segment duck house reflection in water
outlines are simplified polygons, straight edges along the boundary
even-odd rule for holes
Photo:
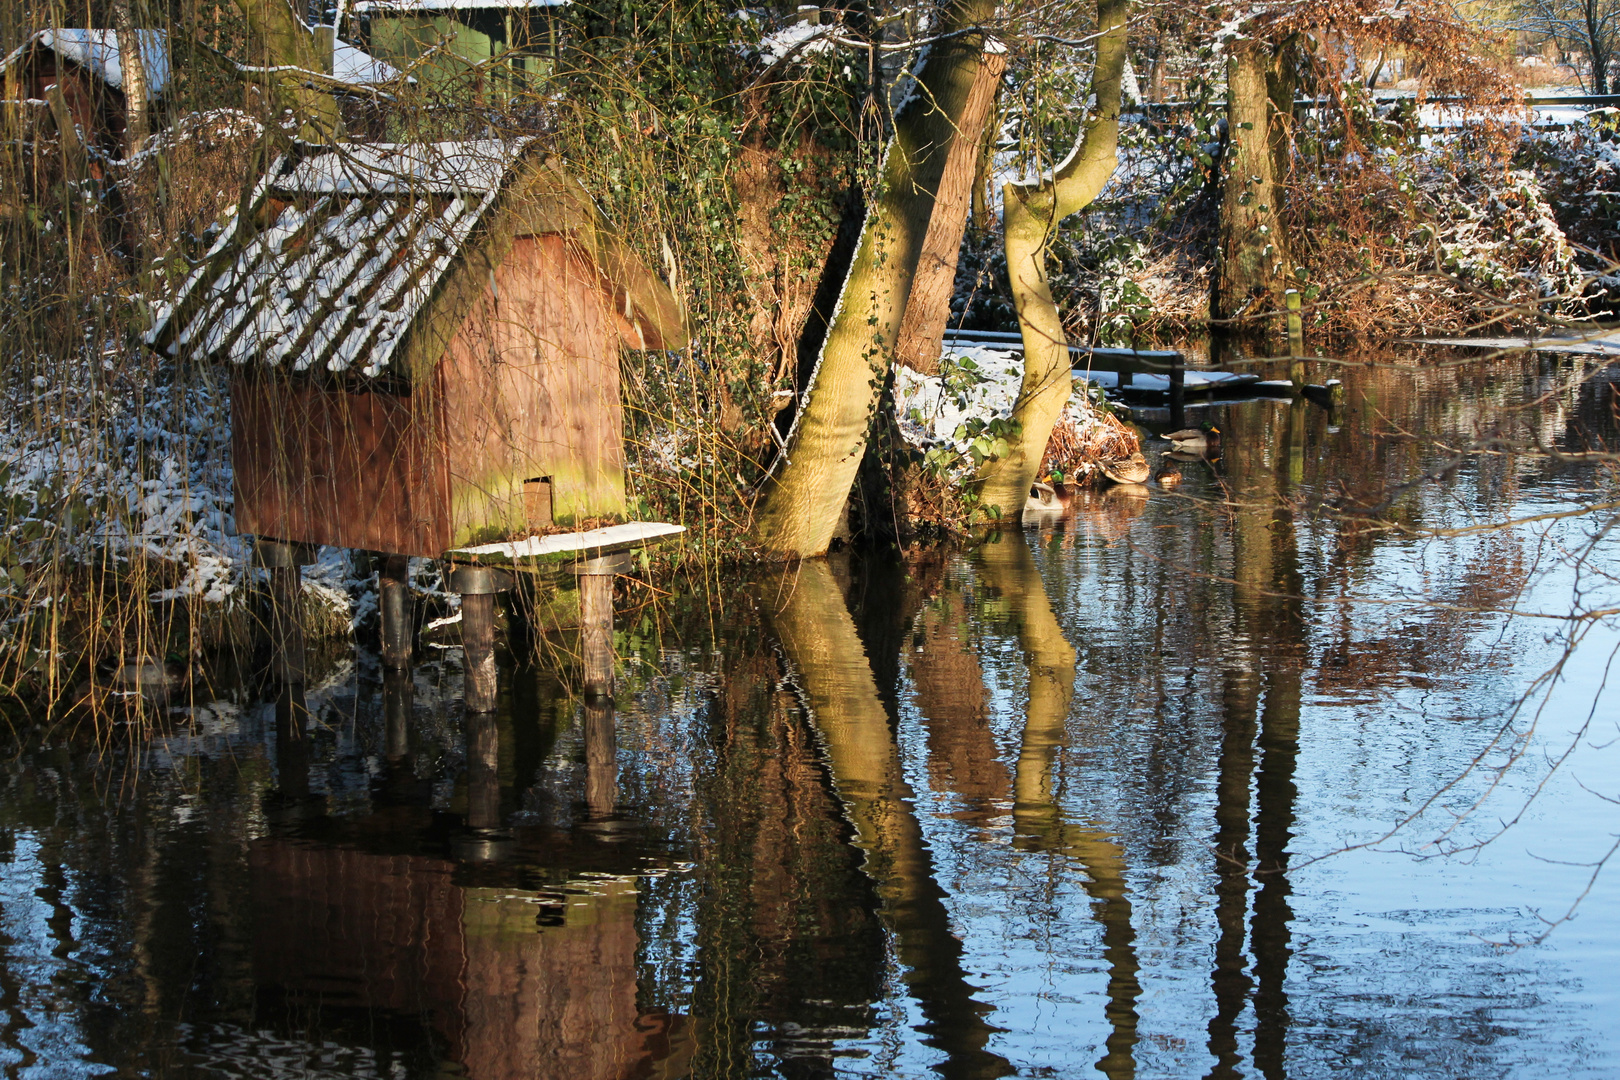
[[[296,1006],[381,1011],[424,1020],[445,1041],[447,1053],[474,1080],[540,1076],[584,1080],[686,1075],[692,1040],[684,1017],[637,1010],[637,887],[634,878],[601,876],[541,891],[465,886],[455,882],[457,865],[449,860],[322,846],[273,836],[254,843],[250,856],[254,898],[253,973],[259,989],[277,991]]]

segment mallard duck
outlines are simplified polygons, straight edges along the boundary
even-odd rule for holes
[[[1099,462],[1099,468],[1106,477],[1118,484],[1140,484],[1148,479],[1151,474],[1151,470],[1143,454],[1139,451],[1126,458],[1110,461]]]
[[[1179,469],[1172,467],[1166,467],[1155,476],[1155,480],[1160,487],[1166,489],[1174,489],[1182,482],[1183,476]]]
[[[1048,513],[1065,511],[1072,503],[1076,494],[1076,488],[1072,485],[1059,481],[1037,481],[1032,486],[1024,508],[1025,512],[1041,512]]]
[[[1053,485],[1038,481],[1033,484],[1027,497],[1024,509],[1024,513],[1059,513],[1063,508]]]
[[[1177,450],[1198,451],[1205,448],[1219,445],[1221,436],[1218,428],[1211,427],[1207,430],[1195,428],[1182,429],[1163,436]]]

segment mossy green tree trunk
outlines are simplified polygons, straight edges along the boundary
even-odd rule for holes
[[[951,145],[978,73],[987,40],[980,26],[995,14],[994,0],[952,0],[944,8],[937,35],[917,80],[919,84],[896,114],[895,127],[857,247],[801,412],[789,437],[783,461],[763,491],[754,520],[753,537],[764,551],[786,559],[824,555],[840,522],[866,444],[868,432],[887,371]]]
[[[1294,80],[1281,50],[1274,50],[1261,41],[1248,39],[1235,44],[1227,60],[1229,140],[1225,159],[1213,315],[1220,320],[1237,320],[1280,310],[1289,270],[1286,233],[1282,223],[1280,179],[1287,169],[1286,110],[1291,110]]]
[[[1062,320],[1053,297],[1047,267],[1050,245],[1060,222],[1090,204],[1116,169],[1121,86],[1126,57],[1128,0],[1098,0],[1097,62],[1092,78],[1097,110],[1085,123],[1074,151],[1055,171],[1034,182],[1008,184],[1004,189],[1004,240],[1010,287],[1019,317],[1025,363],[1020,393],[1012,413],[1018,429],[1008,437],[1009,452],[985,463],[978,478],[981,502],[1004,516],[1019,513],[1042,460],[1048,439],[1071,394],[1071,359]]]
[[[271,101],[280,108],[291,111],[299,122],[298,137],[308,142],[325,143],[333,141],[341,134],[341,117],[334,97],[317,85],[330,69],[330,57],[322,55],[320,43],[287,0],[235,0],[247,23],[263,68],[262,78]]]

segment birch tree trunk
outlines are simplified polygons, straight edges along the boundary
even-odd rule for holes
[[[125,158],[131,157],[142,149],[150,133],[150,93],[146,67],[140,45],[140,35],[133,17],[130,0],[112,0],[111,5],[119,55],[120,83],[125,103]]]
[[[1052,173],[1033,183],[1010,183],[1004,189],[1004,239],[1010,286],[1019,317],[1024,355],[1024,375],[1013,415],[1019,430],[1009,438],[1009,453],[985,463],[977,479],[982,504],[1006,517],[1021,511],[1042,460],[1049,437],[1071,394],[1071,358],[1061,318],[1052,294],[1047,269],[1048,250],[1060,222],[1093,201],[1116,168],[1121,87],[1126,56],[1128,0],[1098,0],[1097,59],[1093,77],[1096,111],[1084,126],[1072,154]]]
[[[889,364],[950,147],[981,64],[986,35],[976,29],[995,14],[995,0],[952,0],[943,10],[938,34],[918,77],[919,85],[895,116],[895,128],[855,253],[802,410],[789,436],[783,462],[762,493],[752,532],[761,549],[785,559],[824,555],[837,528],[866,445],[867,434]]]

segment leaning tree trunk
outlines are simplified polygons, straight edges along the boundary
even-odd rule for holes
[[[1021,389],[1013,414],[1018,430],[1009,438],[1010,452],[986,463],[978,477],[981,503],[1005,516],[1020,512],[1042,461],[1048,439],[1071,394],[1071,358],[1061,318],[1052,294],[1047,266],[1050,245],[1060,221],[1090,204],[1116,169],[1121,87],[1126,56],[1128,0],[1098,0],[1097,59],[1093,79],[1097,110],[1084,126],[1075,150],[1055,172],[1031,184],[1008,184],[1004,190],[1004,240],[1009,280],[1022,331],[1024,370]]]
[[[986,36],[976,29],[995,14],[995,0],[954,0],[946,6],[936,42],[918,78],[920,85],[895,117],[895,132],[887,149],[878,185],[802,410],[789,437],[781,465],[763,492],[753,528],[755,540],[765,551],[787,559],[824,555],[838,526],[866,444],[867,432],[879,397],[951,145],[981,65]]]
[[[916,371],[936,375],[955,286],[956,272],[976,180],[979,174],[983,132],[997,94],[1005,64],[1004,52],[985,52],[950,144],[894,347],[895,360]]]
[[[1260,42],[1248,41],[1237,44],[1227,62],[1229,144],[1226,152],[1213,311],[1215,318],[1230,321],[1281,308],[1289,263],[1280,212],[1279,168],[1281,164],[1274,127],[1281,122],[1271,98],[1273,58],[1270,50]]]

